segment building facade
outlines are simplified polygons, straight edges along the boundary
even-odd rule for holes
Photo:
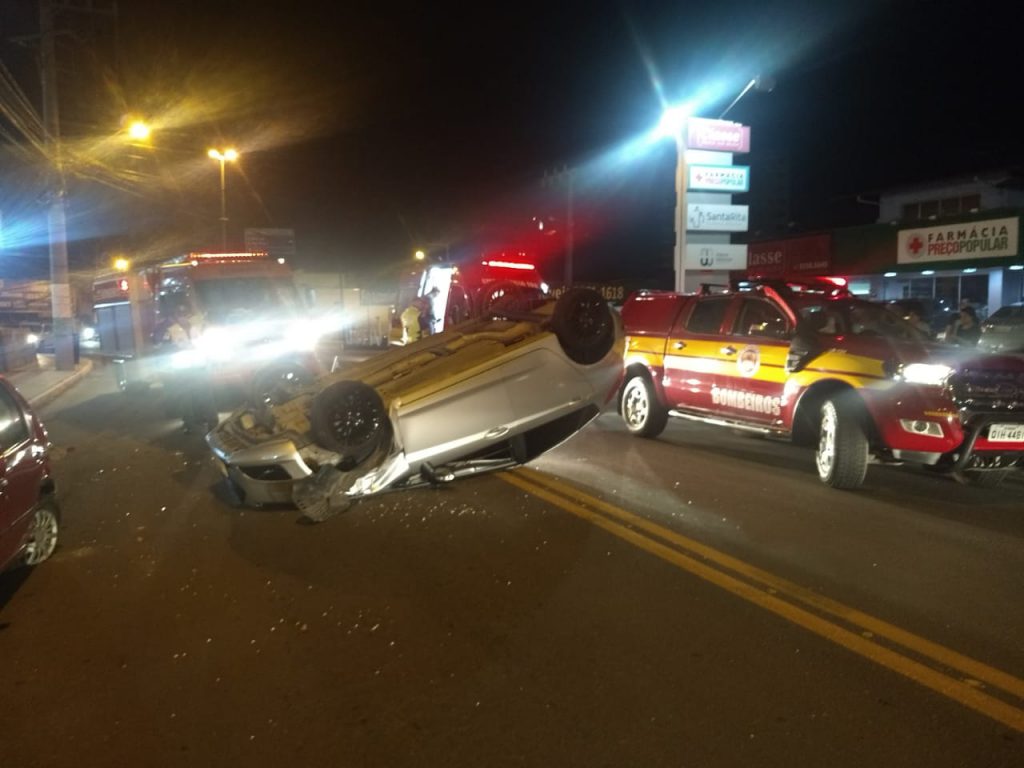
[[[918,299],[932,302],[936,308],[953,309],[966,299],[984,316],[1007,304],[1024,300],[1024,255],[1021,238],[1021,220],[1024,213],[1024,180],[1007,172],[983,179],[978,177],[884,191],[878,198],[878,223],[749,243],[747,276],[826,274],[848,277],[852,292],[877,300]]]

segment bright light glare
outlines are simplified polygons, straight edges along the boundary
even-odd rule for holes
[[[90,341],[95,339],[97,335],[95,328],[88,326],[84,326],[81,330],[80,336],[81,340],[86,341]]]
[[[138,141],[146,141],[151,135],[151,127],[142,120],[135,120],[130,125],[128,129],[128,134],[131,139]]]
[[[223,153],[216,149],[208,149],[208,156],[213,159],[220,161],[236,161],[239,155],[236,149],[226,149]]]
[[[953,372],[952,368],[946,365],[938,364],[915,363],[902,367],[900,377],[908,383],[935,386],[941,386]]]
[[[885,274],[884,272],[884,277],[894,277],[898,274],[895,272],[886,272]]]
[[[114,266],[115,270],[120,271],[126,271],[130,268],[130,263],[127,258],[119,257],[114,260]]]
[[[414,255],[416,260],[421,261],[425,259],[426,255],[423,250],[417,250]]]
[[[680,105],[673,106],[666,108],[654,132],[656,137],[662,138],[675,137],[679,136],[683,129],[688,118],[692,116],[694,111],[693,104],[688,102]]]
[[[34,333],[29,333],[26,337],[26,342],[31,345],[36,345],[40,342],[40,337]]]

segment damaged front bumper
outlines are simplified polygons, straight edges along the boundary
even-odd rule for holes
[[[231,423],[227,422],[207,435],[206,440],[215,457],[218,467],[246,505],[294,504],[308,517],[315,520],[323,519],[346,509],[354,499],[382,491],[404,479],[411,471],[403,451],[396,449],[372,465],[346,471],[335,468],[339,457],[309,444],[300,451],[294,439],[287,437],[271,438],[261,442],[254,442],[241,435]]]

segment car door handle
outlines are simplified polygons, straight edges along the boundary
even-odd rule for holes
[[[509,432],[509,426],[501,426],[492,429],[485,433],[485,438],[490,439],[501,437]]]
[[[676,350],[681,350],[686,347],[686,343],[683,341],[678,341],[674,342],[673,347]]]
[[[728,345],[720,348],[720,353],[724,355],[735,355],[737,352],[736,348],[730,345]]]

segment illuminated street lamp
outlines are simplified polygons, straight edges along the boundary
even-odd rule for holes
[[[135,120],[130,123],[127,131],[129,138],[135,141],[147,141],[151,135],[151,128],[144,120]]]
[[[226,203],[226,189],[225,162],[235,162],[240,154],[234,149],[229,148],[222,152],[216,149],[211,149],[207,152],[209,157],[219,162],[220,172],[220,191],[221,213],[220,217],[222,233],[222,251],[227,252],[227,239],[226,230],[227,226]]]
[[[119,257],[114,260],[113,265],[116,271],[122,272],[126,272],[130,268],[130,264],[129,260],[123,257]]]
[[[414,255],[414,257],[417,261],[421,261],[425,260],[426,256],[425,252],[422,250],[417,250]]]

